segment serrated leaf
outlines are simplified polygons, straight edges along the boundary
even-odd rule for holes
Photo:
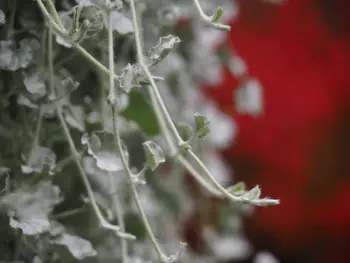
[[[87,240],[80,237],[65,233],[64,234],[50,241],[51,244],[60,245],[66,247],[74,258],[81,260],[87,257],[93,257],[97,255],[97,252],[93,247],[90,241]]]
[[[254,188],[247,192],[243,195],[242,194],[242,199],[249,201],[252,201],[260,198],[261,194],[261,190],[259,186],[255,186]]]
[[[148,79],[143,73],[140,67],[136,64],[131,65],[129,62],[122,70],[120,75],[118,77],[119,86],[127,93],[128,93],[135,87],[143,87],[141,86],[146,85],[150,84],[149,80]],[[163,79],[163,78],[153,76],[154,81],[164,80]]]
[[[132,64],[128,64],[124,69],[123,87],[124,91],[125,90],[128,94],[132,88],[135,84],[140,85],[137,83],[133,83],[133,82],[136,78],[135,74],[134,69],[131,65]]]
[[[203,139],[208,135],[210,131],[209,128],[209,122],[206,117],[202,115],[199,113],[195,113],[195,119],[196,135],[198,138]]]
[[[152,171],[154,171],[160,164],[165,162],[165,157],[163,152],[161,148],[155,143],[151,141],[147,141],[143,143],[144,150],[145,152],[147,165],[149,166]]]
[[[148,54],[150,60],[152,60],[152,65],[158,64],[161,61],[170,53],[170,51],[174,49],[180,41],[180,38],[172,35],[168,35],[168,36],[160,38],[156,46],[152,47]]]

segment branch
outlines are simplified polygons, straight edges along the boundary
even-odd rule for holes
[[[80,155],[76,148],[68,127],[64,118],[60,104],[54,103],[59,120],[63,130],[70,149],[72,155],[75,161],[80,175],[88,194],[93,209],[97,217],[100,224],[103,228],[109,229],[115,232],[118,236],[122,238],[135,239],[135,236],[120,231],[120,229],[118,226],[112,225],[104,218],[98,206],[91,186],[88,180],[88,178],[82,165],[80,161]],[[49,85],[51,94],[55,99],[56,95],[54,84],[53,54],[52,32],[50,28],[48,39],[48,55],[49,77]]]
[[[224,31],[230,31],[231,27],[229,25],[225,25],[217,22],[220,18],[223,12],[223,9],[220,7],[217,9],[215,13],[211,16],[206,15],[200,5],[199,0],[193,0],[194,3],[199,13],[201,18],[208,24],[217,29]]]
[[[268,199],[247,200],[239,196],[236,196],[230,193],[218,183],[202,161],[194,154],[191,148],[187,143],[183,141],[176,128],[169,114],[159,93],[158,89],[146,64],[141,41],[137,20],[137,15],[135,5],[135,0],[130,0],[130,5],[132,16],[136,46],[138,63],[146,76],[150,82],[149,91],[151,99],[161,130],[170,149],[170,156],[176,159],[179,163],[185,167],[188,172],[208,191],[218,197],[226,197],[230,200],[236,202],[248,203],[258,205],[271,205],[278,204],[280,200]],[[182,155],[182,151],[188,154],[191,159],[197,164],[201,171],[200,173]],[[200,176],[202,172],[214,185],[218,189],[216,189],[211,186]],[[194,0],[201,14],[204,14],[197,0]],[[173,142],[173,135],[177,143]],[[170,128],[171,134],[169,131]]]
[[[152,242],[153,246],[162,262],[169,262],[168,258],[165,254],[161,249],[155,237],[141,204],[134,180],[135,175],[132,172],[130,168],[123,149],[122,142],[120,136],[119,128],[117,122],[117,109],[116,105],[117,103],[117,99],[115,96],[115,89],[113,76],[114,68],[114,63],[113,38],[113,34],[112,27],[110,21],[110,16],[108,16],[109,21],[108,26],[108,39],[109,61],[109,88],[108,102],[111,106],[113,118],[113,124],[115,141],[117,146],[116,154],[121,157],[123,167],[126,172],[128,176],[130,187],[138,210],[144,225],[147,233]],[[154,79],[151,77],[152,81]]]

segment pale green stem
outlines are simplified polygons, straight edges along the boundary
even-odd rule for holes
[[[154,235],[147,218],[143,210],[138,193],[136,187],[135,183],[133,181],[133,174],[129,166],[123,150],[122,143],[119,132],[119,128],[117,122],[117,109],[112,104],[113,123],[116,143],[122,162],[124,168],[129,178],[130,187],[138,210],[147,233],[153,245],[153,246],[162,262],[167,262],[168,257],[163,253]]]
[[[215,196],[222,197],[224,197],[223,193],[218,190],[210,185],[207,181],[203,179],[202,175],[196,170],[188,160],[181,155],[180,155],[176,157],[176,159],[182,166],[186,168],[186,169],[197,181],[202,187]]]
[[[107,15],[108,23],[108,50],[109,72],[109,96],[115,96],[114,68],[114,45],[113,30],[111,18],[111,11],[108,11]],[[125,227],[122,208],[119,201],[116,191],[115,183],[115,179],[109,172],[109,179],[111,186],[111,192],[114,193],[112,198],[115,212],[118,222],[121,232],[125,232]],[[128,248],[126,240],[122,239],[121,242],[121,257],[122,263],[128,263]],[[119,147],[119,153],[122,157],[124,166],[127,165],[123,151]],[[117,111],[112,105],[113,112]],[[115,133],[119,138],[119,133]],[[104,87],[101,88],[104,89]]]
[[[17,0],[13,0],[13,10],[12,10],[9,22],[9,25],[7,35],[8,40],[12,35],[14,30],[14,26],[15,18],[17,7]]]
[[[53,218],[54,219],[56,220],[68,217],[81,213],[85,210],[85,207],[79,207],[81,208],[77,208],[67,211],[65,211],[61,213],[54,215]]]
[[[47,0],[48,7],[54,19],[58,26],[62,29],[64,29],[64,26],[58,14],[53,1],[51,0]]]
[[[225,31],[229,31],[231,28],[230,26],[226,25],[216,22],[214,22],[212,17],[205,14],[199,2],[199,0],[193,0],[194,3],[199,13],[201,18],[207,23],[213,27],[217,29]]]
[[[87,174],[86,174],[84,169],[80,161],[80,156],[76,148],[68,127],[64,118],[61,107],[56,103],[55,103],[57,115],[60,121],[62,127],[72,155],[75,161],[80,175],[88,194],[93,209],[101,226],[105,228],[113,231],[121,237],[126,238],[134,239],[134,236],[129,235],[125,233],[121,233],[119,227],[110,224],[103,216],[99,208],[97,203],[91,186],[88,180]],[[52,56],[53,52],[52,47],[53,46],[52,35],[51,29],[49,29],[48,50],[48,56],[49,78],[49,86],[52,94],[55,98],[55,92],[53,78],[54,80],[53,71],[54,73],[53,64],[53,60]]]
[[[130,187],[138,210],[147,233],[161,261],[166,262],[168,258],[162,251],[157,241],[151,228],[146,215],[142,207],[138,193],[136,187],[134,180],[134,176],[130,168],[124,152],[117,122],[117,109],[115,104],[116,102],[114,86],[113,74],[114,68],[114,64],[113,57],[114,59],[113,45],[113,41],[112,28],[110,24],[108,29],[109,33],[108,43],[109,43],[109,79],[110,90],[109,95],[109,101],[111,104],[113,119],[113,123],[115,139],[117,147],[117,154],[119,153],[123,166],[128,176],[129,180]]]
[[[77,51],[78,51],[101,71],[109,75],[109,70],[81,46],[80,44],[76,43],[71,43]],[[63,36],[66,36],[67,34],[66,30],[58,25],[51,16],[46,9],[46,8],[42,2],[42,0],[36,0],[38,4],[38,5],[45,17],[57,32],[59,34]],[[113,72],[113,78],[118,81],[120,77]],[[156,79],[161,80],[162,78],[156,76],[152,76],[151,75],[152,79]]]
[[[163,134],[170,148],[171,156],[177,159],[195,178],[198,182],[210,192],[220,197],[223,195],[227,197],[232,201],[243,202],[248,202],[245,200],[231,194],[215,180],[213,176],[204,164],[193,152],[190,147],[183,147],[185,143],[180,136],[168,112],[160,95],[157,87],[147,66],[144,61],[145,61],[137,20],[137,15],[134,0],[129,0],[132,17],[137,52],[137,56],[139,64],[150,83],[150,93],[153,106]],[[218,189],[218,191],[212,187],[200,177],[200,175],[194,167],[184,158],[182,156],[181,152],[177,151],[184,149],[207,177]],[[205,15],[200,6],[198,1],[194,0],[195,3],[201,14],[201,15]],[[174,145],[173,139],[168,130],[168,128],[171,130],[178,144]],[[252,204],[259,204],[260,200],[254,200],[249,202]],[[271,199],[271,204],[276,204],[280,201]]]
[[[158,118],[159,123],[165,138],[170,148],[171,155],[177,154],[177,148],[172,141],[172,137],[168,130],[167,126],[172,130],[173,134],[176,138],[179,145],[183,145],[183,141],[178,133],[176,128],[168,112],[160,95],[157,87],[147,66],[144,61],[145,61],[143,51],[139,29],[138,30],[137,15],[134,0],[130,0],[130,6],[132,14],[132,19],[133,23],[135,40],[137,52],[137,56],[139,64],[150,83],[150,95],[152,102],[154,108]]]
[[[210,181],[230,200],[234,202],[248,203],[252,204],[259,205],[263,202],[266,202],[266,200],[256,199],[258,200],[249,200],[249,201],[245,199],[240,196],[236,196],[230,193],[219,183],[216,180],[208,169],[198,157],[191,149],[188,149],[187,152],[192,158],[200,167],[205,173],[205,174]],[[269,205],[279,204],[279,200],[273,199],[269,199]]]
[[[125,232],[125,228],[124,215],[123,207],[116,192],[116,184],[115,179],[112,173],[108,172],[109,177],[110,189],[112,195],[112,199],[113,209],[114,213],[117,218],[118,224],[120,228],[120,231]],[[125,239],[121,239],[121,259],[122,263],[127,263],[128,261],[128,244]]]
[[[43,0],[36,0],[38,4],[39,8],[43,14],[44,16],[54,29],[62,35],[66,35],[67,33],[63,26],[62,27],[58,24],[55,21],[51,16],[47,10],[45,6],[42,1]]]
[[[208,187],[208,184],[203,180],[199,179],[200,175],[197,171],[182,155],[178,150],[184,149],[208,178],[220,190],[221,194],[215,194],[219,196],[225,195],[231,200],[242,201],[242,199],[236,196],[231,195],[229,192],[218,183],[203,163],[192,151],[190,147],[183,147],[185,144],[179,134],[166,108],[153,78],[148,68],[145,63],[141,41],[140,33],[138,29],[137,17],[134,0],[129,0],[133,18],[134,34],[136,43],[137,55],[139,64],[144,72],[150,83],[150,96],[163,134],[170,148],[171,156],[176,158],[199,182],[204,187],[212,193],[216,192],[212,187]],[[109,70],[100,63],[78,44],[73,44],[75,48],[94,64],[101,70],[109,75],[111,79],[118,79],[118,76],[114,74],[114,72]],[[37,0],[37,1],[45,16],[59,34],[64,34],[67,32],[58,26],[47,11],[41,0]],[[215,26],[211,17],[206,16],[200,6],[198,0],[193,0],[202,17],[210,19],[210,23]],[[170,129],[178,144],[174,144],[172,136],[168,129]],[[278,200],[271,199],[271,204],[277,204]],[[254,202],[249,202],[253,204],[259,204],[259,199]]]

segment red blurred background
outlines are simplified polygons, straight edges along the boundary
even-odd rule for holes
[[[268,250],[277,256],[282,263],[346,263],[350,262],[350,10],[350,0],[287,0],[282,4],[278,5],[259,0],[239,0],[239,15],[231,22],[232,29],[227,38],[227,43],[247,63],[249,75],[257,78],[263,85],[264,111],[261,117],[253,117],[236,112],[232,100],[232,94],[239,85],[241,80],[234,77],[224,65],[225,76],[220,86],[213,88],[203,87],[205,93],[216,101],[223,111],[231,115],[237,122],[239,131],[236,141],[228,150],[223,153],[235,171],[235,180],[243,180],[250,186],[261,185],[264,194],[281,199],[281,205],[269,208],[258,208],[253,216],[246,220],[244,225],[247,236],[257,250]],[[192,248],[198,248],[198,244],[192,240]]]

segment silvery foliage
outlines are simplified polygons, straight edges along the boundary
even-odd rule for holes
[[[145,232],[128,187],[130,183],[123,168],[120,155],[115,153],[115,146],[112,114],[105,98],[108,91],[108,77],[97,69],[74,50],[74,45],[80,44],[104,65],[108,65],[105,0],[56,0],[59,16],[68,33],[64,36],[56,35],[53,40],[53,77],[48,72],[48,23],[39,18],[36,1],[5,0],[6,4],[0,3],[0,32],[6,37],[0,40],[0,170],[0,185],[1,233],[6,233],[0,237],[9,240],[20,237],[16,260],[39,262],[74,261],[113,262],[120,257],[120,239],[115,235],[100,228],[91,209],[90,200],[81,184],[74,158],[78,159],[87,175],[98,206],[107,220],[114,222],[118,221],[112,197],[117,196],[123,208],[127,230],[138,237],[138,241],[130,243],[129,262],[155,262],[157,256],[145,236]],[[175,254],[179,251],[184,252],[176,259],[180,262],[213,262],[218,259],[229,259],[234,251],[240,251],[245,258],[250,251],[243,234],[236,237],[238,212],[246,213],[248,206],[236,206],[224,215],[226,224],[224,228],[230,237],[217,234],[203,235],[209,249],[207,254],[197,255],[183,249],[179,232],[178,219],[197,209],[195,201],[184,183],[184,170],[169,159],[167,146],[160,133],[147,91],[148,82],[135,59],[133,28],[127,1],[113,0],[112,24],[115,41],[115,73],[117,77],[118,121],[123,142],[123,151],[133,172],[141,174],[135,180],[143,209],[158,240],[167,253]],[[229,184],[231,172],[218,152],[232,144],[239,129],[232,118],[221,112],[216,104],[201,93],[198,82],[214,85],[220,83],[221,71],[219,58],[212,50],[224,39],[225,33],[211,29],[200,21],[193,3],[187,0],[153,0],[148,2],[137,1],[137,7],[141,20],[142,39],[152,75],[163,77],[155,79],[162,97],[173,119],[185,141],[189,141],[217,180],[224,185]],[[260,109],[255,103],[262,104],[256,82],[237,95],[243,101],[238,106],[241,111],[258,115]],[[238,9],[231,0],[210,1],[200,0],[204,12],[211,13],[219,4],[225,9],[223,20],[235,15]],[[193,39],[189,41],[177,37],[173,31],[176,21],[187,17],[196,18],[190,26],[193,32]],[[78,156],[72,156],[57,114],[57,108],[61,109],[62,115],[78,152]],[[260,195],[260,187],[247,192],[242,185],[235,186],[234,192],[241,191],[249,198],[255,198]],[[232,71],[239,73],[246,70],[243,60],[233,59],[231,65]],[[11,250],[5,245],[0,245],[0,254],[12,260]],[[229,251],[228,246],[236,248]]]

